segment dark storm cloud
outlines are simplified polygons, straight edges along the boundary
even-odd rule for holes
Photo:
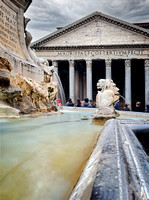
[[[98,11],[125,21],[134,23],[145,22],[149,22],[149,0],[80,0],[72,0],[74,1],[68,0],[33,0],[33,2],[28,9],[25,16],[31,18],[31,23],[30,21],[27,27],[32,34],[34,39],[35,40],[42,37],[56,30],[56,27],[65,26],[83,17],[92,13],[93,12]]]

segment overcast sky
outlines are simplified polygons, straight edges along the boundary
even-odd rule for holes
[[[32,34],[33,38],[32,42],[45,36],[55,31],[57,27],[65,26],[82,18],[96,11],[115,17],[128,22],[134,23],[145,22],[149,22],[149,0],[32,0],[32,3],[26,12],[24,16],[31,19],[27,27],[28,31]]]

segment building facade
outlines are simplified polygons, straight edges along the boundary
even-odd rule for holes
[[[95,100],[97,92],[96,84],[99,79],[104,78],[112,79],[120,90],[120,94],[123,99],[134,108],[136,101],[141,101],[143,107],[149,103],[149,30],[136,25],[125,22],[98,12],[95,12],[65,27],[58,28],[57,31],[33,43],[32,46],[36,51],[37,55],[47,59],[51,65],[54,65],[56,70],[60,77],[63,85],[66,96],[66,98],[70,97],[74,100],[78,99],[82,99],[85,97]]]

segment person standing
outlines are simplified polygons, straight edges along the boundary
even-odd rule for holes
[[[84,102],[83,107],[88,107],[89,105],[89,99],[88,98],[84,98]]]
[[[115,104],[115,107],[113,107],[117,110],[120,110],[120,106],[117,101]]]
[[[149,105],[146,105],[145,110],[145,112],[149,113]]]
[[[125,104],[124,111],[130,111],[130,105],[129,104]]]
[[[81,107],[81,103],[80,99],[77,99],[77,102],[76,107]]]
[[[143,108],[141,106],[141,102],[137,101],[136,103],[136,107],[134,109],[135,112],[143,112]]]
[[[73,107],[74,105],[74,103],[73,103],[71,98],[69,98],[67,104],[66,102],[66,106],[68,106]]]

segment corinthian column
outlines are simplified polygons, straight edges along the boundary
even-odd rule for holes
[[[125,99],[126,103],[130,105],[131,108],[131,61],[129,60],[125,60]]]
[[[75,92],[74,87],[75,87],[74,84],[74,60],[70,60],[69,63],[69,96],[74,102],[74,90]]]
[[[106,71],[106,79],[111,79],[111,59],[107,59],[106,61],[105,59]]]
[[[145,60],[145,105],[149,105],[149,60]]]
[[[87,79],[87,98],[92,99],[92,62],[93,61],[90,60],[86,61],[86,65]]]

